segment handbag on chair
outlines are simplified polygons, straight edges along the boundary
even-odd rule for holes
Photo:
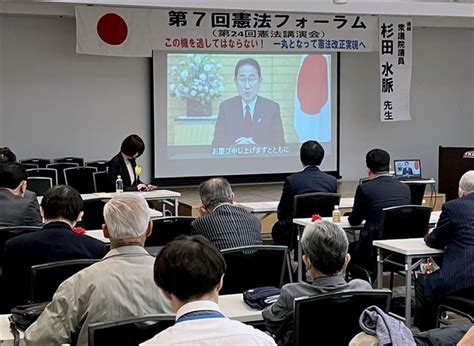
[[[23,331],[27,329],[32,323],[34,323],[50,302],[46,302],[37,303],[21,305],[14,307],[11,311],[11,321],[15,326],[19,330]]]

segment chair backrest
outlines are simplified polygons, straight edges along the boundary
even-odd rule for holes
[[[114,345],[119,345],[136,346],[145,341],[150,339],[162,331],[174,325],[176,316],[167,314],[159,314],[140,317],[134,317],[112,322],[101,322],[89,324],[89,328],[88,342],[89,346]]]
[[[64,169],[65,178],[66,184],[70,186],[75,188],[79,193],[83,194],[90,193],[94,193],[95,191],[93,175],[94,172],[97,172],[97,168],[93,167],[86,167],[78,167],[68,168]]]
[[[94,167],[98,169],[98,172],[101,172],[108,171],[108,161],[106,160],[98,160],[94,161],[90,161],[85,163],[85,167],[86,166]]]
[[[428,230],[428,225],[432,208],[415,205],[406,205],[404,206],[398,206],[382,209],[381,218],[381,224],[380,239],[394,239],[417,238],[424,237]]]
[[[305,345],[348,345],[351,339],[361,331],[359,323],[359,318],[363,310],[370,306],[375,305],[387,313],[390,305],[391,295],[391,290],[373,290],[369,291],[347,291],[320,295],[312,297],[303,297],[295,299],[294,306],[294,341],[296,346]]]
[[[180,235],[187,235],[191,234],[191,222],[196,218],[187,216],[175,216],[171,217],[165,217],[153,220],[153,230],[151,235],[147,238],[145,242],[145,246],[148,247],[163,246]]]
[[[51,300],[55,292],[61,283],[76,273],[89,266],[99,261],[98,259],[76,259],[72,260],[68,260],[35,265],[31,267],[31,297],[33,302],[42,302]]]
[[[107,171],[100,171],[93,173],[93,175],[95,192],[114,192],[114,188],[111,184],[111,180],[110,175]]]
[[[5,227],[0,227],[0,267],[3,263],[4,253],[5,244],[8,240],[17,236],[35,231],[41,230],[43,228],[40,226],[9,226]]]
[[[47,165],[47,168],[52,168],[57,170],[58,180],[58,184],[65,184],[65,180],[64,169],[68,168],[77,167],[78,167],[78,163],[68,162],[62,162],[58,163],[52,163]]]
[[[318,214],[323,217],[331,216],[335,205],[339,205],[340,201],[341,195],[337,193],[329,193],[318,192],[314,193],[310,193],[297,195],[294,198],[294,218],[310,217],[314,214]]]
[[[53,159],[55,163],[75,163],[79,166],[84,166],[84,158],[76,157],[64,157],[62,158]]]
[[[37,158],[32,158],[28,159],[25,159],[18,161],[22,164],[35,164],[40,168],[46,168],[46,165],[50,163],[51,162],[49,159]]]
[[[23,166],[25,170],[30,169],[34,169],[39,168],[38,164],[30,163],[21,163],[22,167]]]
[[[31,169],[27,169],[26,171],[28,177],[46,177],[51,178],[52,184],[53,185],[57,185],[58,183],[58,174],[56,169],[52,168],[35,168]]]
[[[248,289],[259,287],[268,286],[281,287],[286,267],[287,255],[287,246],[262,245],[256,245],[220,250],[227,264],[227,268],[222,288],[219,294],[226,294],[241,293]]]
[[[364,268],[350,261],[346,268],[346,270],[345,277],[346,281],[350,281],[354,279],[360,279],[366,281],[372,285],[372,281],[369,272]]]
[[[37,196],[43,196],[53,185],[52,179],[49,177],[28,177],[27,182],[27,189],[36,193]]]
[[[82,223],[83,227],[87,230],[93,230],[100,229],[105,222],[103,214],[103,210],[106,203],[106,201],[100,200],[83,200],[83,211],[84,213],[82,219]]]

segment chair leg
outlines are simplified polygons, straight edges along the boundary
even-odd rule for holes
[[[286,261],[288,273],[289,279],[291,284],[292,282],[293,284],[293,274],[291,264],[291,256],[290,252],[288,252],[286,257]]]
[[[390,290],[393,290],[394,272],[392,270],[390,273]]]

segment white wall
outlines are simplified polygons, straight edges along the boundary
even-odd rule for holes
[[[378,65],[378,53],[344,54],[341,59],[341,170],[344,180],[356,180],[366,174],[365,163],[365,153],[372,148],[377,147],[385,148],[393,158],[422,158],[423,176],[437,178],[438,168],[438,146],[474,146],[474,69],[473,65],[474,59],[473,46],[474,32],[462,29],[448,29],[416,28],[414,34],[414,38],[411,104],[412,121],[389,123],[379,122]]]
[[[3,35],[2,24],[3,18],[4,17],[0,16],[0,147],[2,144],[2,105],[3,101],[2,94],[2,71],[4,50],[2,49],[3,47],[3,39],[4,33]]]
[[[0,107],[0,146],[9,145],[20,158],[36,156],[55,157],[66,155],[80,155],[89,160],[109,158],[118,152],[121,141],[128,133],[139,133],[151,149],[151,117],[150,64],[149,59],[121,58],[75,55],[75,28],[73,19],[45,17],[0,16],[0,32],[4,39],[0,46]],[[397,158],[422,158],[425,177],[437,177],[438,146],[474,146],[474,73],[473,32],[466,29],[448,29],[416,28],[414,35],[414,58],[411,107],[413,121],[386,124],[379,121],[378,58],[377,53],[344,54],[341,59],[341,173],[344,180],[355,180],[365,175],[364,157],[366,152],[373,147],[384,147]],[[151,170],[150,149],[139,161]]]
[[[0,70],[2,76],[0,85],[3,90],[3,101],[1,105],[0,145],[7,145],[14,150],[19,158],[34,157],[54,158],[69,155],[83,156],[87,160],[108,159],[118,153],[122,139],[130,133],[138,133],[146,142],[150,144],[151,120],[150,59],[134,59],[111,57],[80,55],[75,54],[75,19],[24,16],[22,17],[3,17],[0,29],[4,37],[4,42],[0,48],[3,58]],[[144,167],[151,167],[151,149],[140,160]],[[150,175],[144,173],[144,179],[148,179]]]

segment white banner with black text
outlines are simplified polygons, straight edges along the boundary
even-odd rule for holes
[[[410,18],[396,17],[379,17],[379,36],[380,102],[380,113],[381,121],[387,122],[407,120],[411,120],[410,109],[410,96],[412,61],[412,22]]]
[[[312,52],[365,52],[378,50],[377,30],[378,26],[378,16],[334,15],[283,13],[260,11],[236,11],[140,9],[90,6],[76,6],[77,53],[99,54],[102,49],[104,55],[131,56],[129,48],[136,47],[133,56],[151,56],[151,50],[193,51],[271,52],[296,54]]]

